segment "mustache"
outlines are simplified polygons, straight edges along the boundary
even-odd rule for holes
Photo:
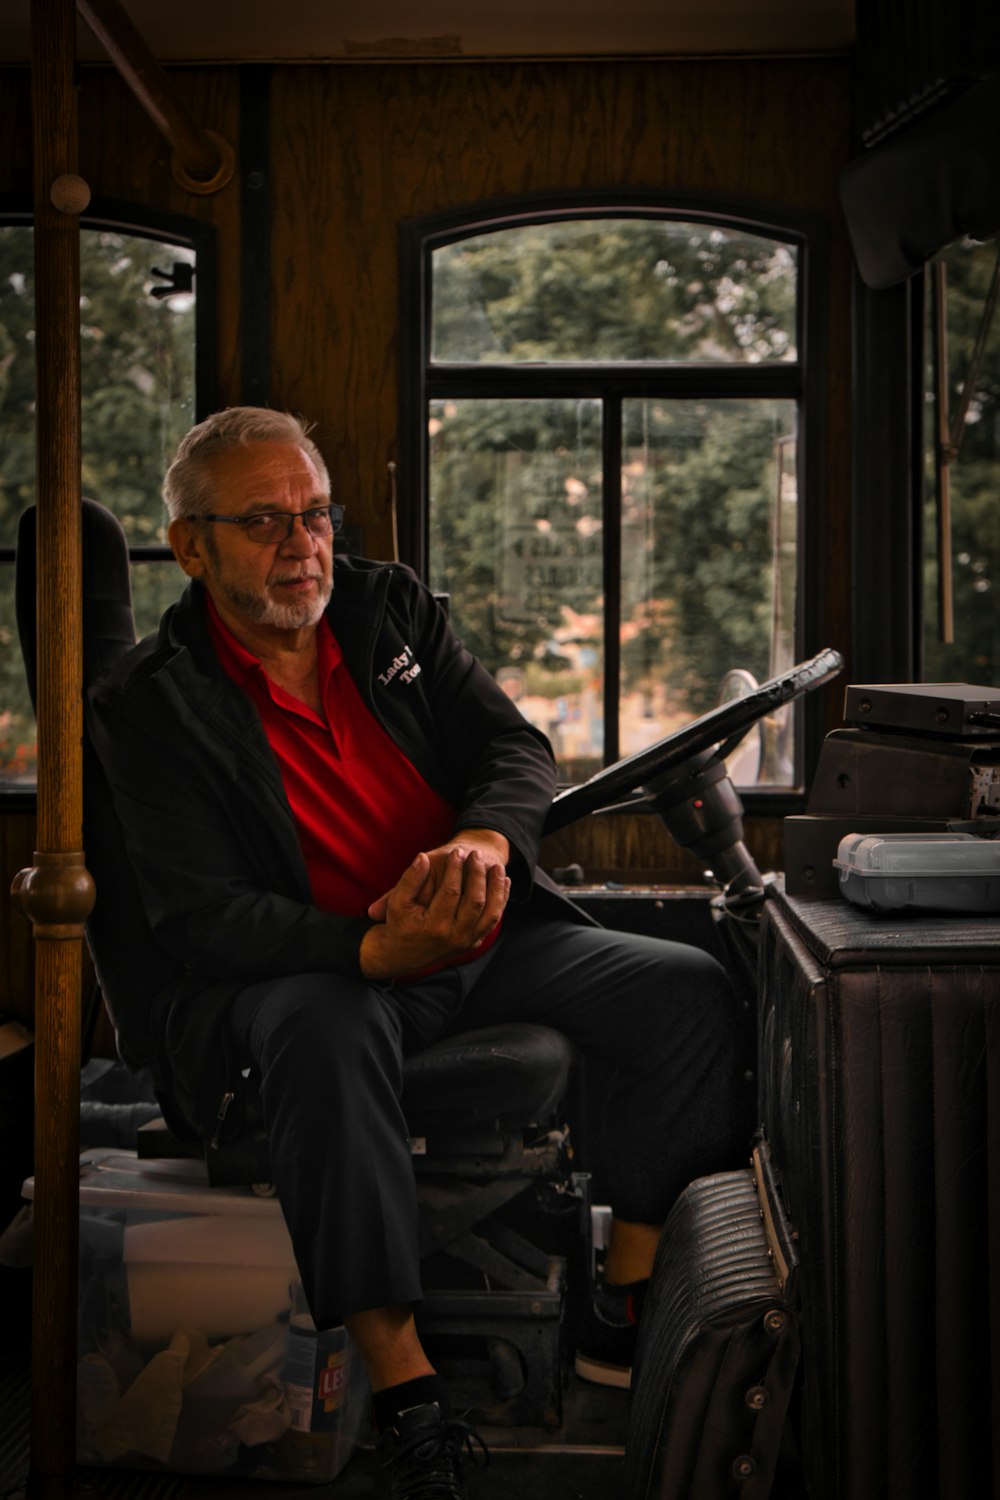
[[[315,580],[322,583],[323,577],[322,572],[314,569],[306,569],[293,572],[287,572],[272,574],[268,579],[269,585],[290,583],[309,580]]]

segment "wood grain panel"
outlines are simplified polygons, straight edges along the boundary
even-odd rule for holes
[[[579,863],[588,883],[622,882],[671,886],[713,884],[705,879],[706,864],[676,844],[658,817],[648,814],[598,814],[572,825],[543,841],[540,864],[548,872]],[[783,867],[782,823],[779,818],[746,818],[744,841],[763,874]]]
[[[29,75],[26,69],[8,69],[0,70],[0,191],[6,194],[30,195],[32,188],[31,108]]]

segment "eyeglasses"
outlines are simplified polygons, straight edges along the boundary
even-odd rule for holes
[[[241,526],[248,540],[261,545],[283,543],[291,537],[295,520],[300,517],[309,535],[319,538],[328,537],[340,531],[344,518],[344,508],[337,503],[325,506],[314,507],[301,512],[259,512],[244,516],[211,514],[186,516],[189,521],[213,522]]]

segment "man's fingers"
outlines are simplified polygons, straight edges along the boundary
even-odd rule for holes
[[[454,919],[463,898],[468,873],[466,869],[467,857],[465,852],[456,849],[449,852],[435,890],[427,906],[428,916],[431,920],[448,922]]]
[[[391,900],[397,900],[407,905],[415,904],[429,872],[430,862],[427,853],[420,852],[403,873],[393,891],[389,892],[386,898],[387,903]]]
[[[477,941],[491,931],[503,914],[509,898],[511,883],[509,878],[501,868],[493,866],[488,873],[485,896]]]
[[[477,946],[499,921],[509,897],[510,881],[502,867],[486,861],[478,851],[454,849],[437,868],[435,887],[432,858],[425,853],[418,855],[389,893],[372,903],[368,914],[382,925],[366,934],[362,944],[362,969],[370,978],[410,973],[430,962],[445,961]]]
[[[448,923],[455,941],[463,947],[472,947],[494,927],[502,914],[509,895],[510,882],[502,868],[494,865],[488,866],[477,851],[472,851],[458,867],[448,869],[438,893],[428,909],[428,917]]]
[[[386,920],[390,901],[400,896],[407,905],[413,903],[417,898],[427,878],[431,863],[426,853],[418,853],[414,860],[400,878],[395,887],[374,900],[367,909],[367,914],[373,921],[382,922]]]
[[[377,922],[385,922],[387,914],[390,892],[384,894],[371,903],[367,910],[367,915],[373,920]]]

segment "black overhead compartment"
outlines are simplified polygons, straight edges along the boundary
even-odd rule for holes
[[[966,235],[981,241],[1000,232],[1000,131],[996,128],[1000,95],[1000,6],[987,0],[858,0],[855,81],[855,122],[858,150],[841,179],[841,198],[862,280],[873,289],[887,288],[911,276],[944,247]]]

